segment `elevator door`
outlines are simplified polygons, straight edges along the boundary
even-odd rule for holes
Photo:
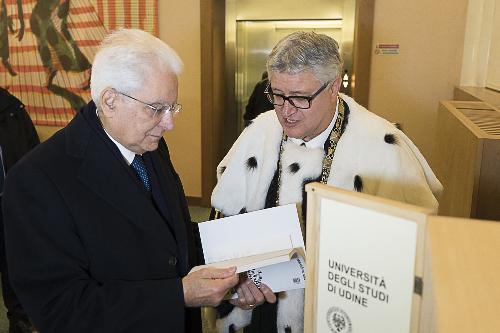
[[[245,111],[245,107],[256,83],[260,81],[263,73],[266,69],[266,60],[268,55],[279,40],[288,35],[296,31],[313,31],[317,33],[325,34],[335,39],[339,43],[341,54],[344,59],[344,68],[349,74],[352,64],[352,53],[349,48],[352,44],[352,36],[346,36],[346,32],[342,28],[342,19],[334,19],[330,20],[245,20],[237,21],[236,28],[236,87],[235,87],[239,132],[243,130],[243,115]],[[348,92],[349,86],[342,87],[344,92]]]

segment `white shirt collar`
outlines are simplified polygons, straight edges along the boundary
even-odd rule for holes
[[[289,137],[289,141],[290,140],[295,143],[295,144],[300,145],[304,144],[307,148],[322,148],[323,150],[324,144],[328,138],[332,130],[338,115],[338,111],[339,103],[341,102],[338,98],[335,113],[333,118],[328,127],[321,133],[307,142],[302,140],[303,139],[293,138]]]
[[[136,154],[130,150],[125,147],[109,135],[109,133],[103,128],[106,134],[110,139],[118,148],[122,155],[125,159],[127,161],[128,165],[130,165],[135,157]]]
[[[130,165],[135,157],[136,154],[121,144],[112,137],[109,134],[101,123],[101,125],[106,134],[115,145],[116,145],[120,152],[127,162],[128,165]],[[98,109],[96,109],[96,115],[99,119]]]

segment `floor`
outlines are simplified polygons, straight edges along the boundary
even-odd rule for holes
[[[191,215],[191,219],[196,222],[203,222],[208,220],[209,219],[210,209],[208,208],[196,206],[190,206],[189,209]]]
[[[193,221],[200,222],[206,221],[209,217],[210,209],[208,208],[192,206],[193,207],[189,207],[191,215]],[[6,317],[6,309],[1,301],[0,312],[0,333],[8,333],[8,321]],[[203,322],[203,333],[216,333],[209,325],[205,319]],[[0,297],[1,295],[1,287],[0,289]],[[205,311],[202,312],[205,313]]]

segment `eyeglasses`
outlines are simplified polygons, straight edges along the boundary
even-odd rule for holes
[[[282,106],[284,105],[285,101],[287,101],[293,106],[300,109],[307,109],[311,107],[311,102],[316,97],[328,86],[331,81],[328,81],[319,88],[315,93],[310,96],[286,96],[281,94],[273,93],[270,83],[267,86],[264,92],[269,100],[273,105]]]
[[[168,113],[170,113],[174,118],[180,112],[182,108],[182,104],[174,103],[173,105],[157,103],[150,104],[142,101],[138,99],[124,93],[117,91],[120,94],[141,103],[145,105],[153,111],[153,117],[157,117],[161,118],[167,114]]]

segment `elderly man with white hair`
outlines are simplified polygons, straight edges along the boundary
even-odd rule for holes
[[[182,108],[177,102],[178,76],[182,68],[182,62],[173,50],[160,40],[143,31],[123,29],[115,32],[105,38],[93,62],[91,82],[92,101],[85,106],[66,127],[34,150],[11,170],[6,180],[4,196],[4,209],[7,257],[13,286],[34,324],[42,332],[201,332],[200,306],[215,306],[238,281],[235,269],[205,269],[189,274],[191,267],[203,263],[196,226],[191,222],[181,182],[173,167],[163,134],[174,127],[174,117]]]

